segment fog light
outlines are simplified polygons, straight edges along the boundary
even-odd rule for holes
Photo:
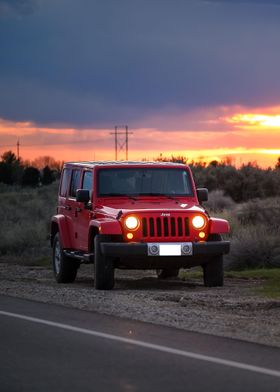
[[[159,246],[160,245],[156,244],[151,243],[153,244],[148,244],[148,255],[151,256],[158,256],[159,254]]]
[[[133,234],[132,233],[128,233],[127,236],[127,237],[129,240],[133,239]]]
[[[192,243],[185,243],[181,245],[181,249],[182,255],[192,255],[193,251]]]
[[[200,238],[203,239],[205,238],[206,234],[204,232],[200,232],[199,235]]]

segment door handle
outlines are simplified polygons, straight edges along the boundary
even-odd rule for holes
[[[72,209],[71,206],[67,205],[64,207],[65,209],[70,211]]]
[[[81,212],[82,210],[82,209],[78,207],[74,210],[77,212]]]

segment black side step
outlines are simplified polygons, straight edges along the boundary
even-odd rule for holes
[[[81,262],[86,264],[93,263],[94,261],[94,254],[92,253],[85,253],[77,251],[65,250],[63,250],[64,255],[68,257],[73,258],[80,261]]]

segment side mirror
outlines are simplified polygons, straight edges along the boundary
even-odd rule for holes
[[[197,188],[197,195],[199,203],[208,201],[208,189],[206,188]]]
[[[77,202],[81,202],[87,204],[90,200],[90,194],[89,190],[83,189],[77,189],[76,194],[76,200]]]

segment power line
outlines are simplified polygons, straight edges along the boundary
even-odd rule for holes
[[[115,160],[118,160],[118,152],[125,151],[126,159],[128,161],[128,136],[134,133],[128,131],[128,125],[116,125],[115,130],[112,134],[115,138]],[[20,156],[20,148],[33,147],[38,147],[45,146],[43,147],[51,146],[70,145],[89,144],[88,140],[79,141],[75,141],[59,143],[41,143],[23,144],[18,138],[16,144],[12,144],[2,145],[0,143],[0,149],[16,147],[17,155],[18,160]],[[119,127],[125,130],[123,131],[119,131]]]
[[[83,140],[85,141],[74,141],[70,142],[52,143],[47,143],[49,144],[44,143],[28,144],[20,143],[20,146],[23,147],[30,147],[43,146],[47,147],[48,146],[53,146],[68,145],[89,144],[89,141],[87,140]],[[0,143],[0,148],[6,148],[13,147],[17,146],[17,142],[16,144],[5,145],[1,145]]]

